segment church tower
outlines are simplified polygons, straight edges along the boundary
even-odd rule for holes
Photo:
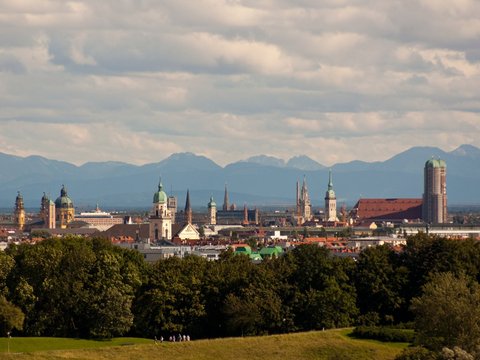
[[[208,204],[208,211],[209,223],[212,225],[216,225],[216,212],[217,214],[216,204],[213,199],[213,195],[211,198],[210,196],[210,200]]]
[[[300,194],[300,204],[301,214],[303,218],[304,221],[308,221],[311,220],[311,204],[310,200],[306,181],[305,176],[304,178]]]
[[[15,203],[14,217],[14,221],[20,230],[23,230],[25,223],[25,214],[24,203],[22,195],[18,191]]]
[[[329,179],[328,186],[325,197],[325,221],[330,222],[338,222],[336,206],[336,196],[333,188],[332,173],[330,169],[329,174]]]
[[[424,222],[436,224],[447,222],[447,201],[446,178],[446,162],[443,160],[433,158],[425,163],[424,172],[424,187],[422,213]]]
[[[157,241],[163,239],[171,239],[172,235],[172,215],[171,211],[168,207],[168,199],[167,194],[163,191],[163,187],[161,179],[158,186],[158,191],[154,193],[152,210],[149,218],[150,222],[149,227],[149,231],[150,241]]]
[[[298,180],[296,183],[296,214],[297,224],[301,223],[303,221],[300,221],[301,216],[301,212],[300,193],[300,188]]]
[[[47,197],[45,193],[44,192],[41,202],[40,218],[44,221],[44,225],[46,228],[53,229],[56,227],[55,205],[55,204],[52,200]]]

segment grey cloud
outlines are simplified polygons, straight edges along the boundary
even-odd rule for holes
[[[9,72],[17,74],[20,74],[25,73],[26,70],[24,65],[13,56],[6,54],[0,54],[0,72]]]
[[[480,9],[477,2],[346,0],[217,1],[204,0],[193,3],[187,0],[101,1],[88,0],[75,2],[47,1],[40,3],[10,1],[0,15],[0,122],[16,121],[19,131],[0,141],[0,150],[24,149],[44,155],[55,155],[56,138],[63,134],[58,125],[65,124],[78,131],[78,147],[65,154],[78,162],[91,160],[91,155],[101,151],[105,159],[124,156],[139,164],[172,151],[192,151],[213,156],[220,163],[264,152],[286,158],[304,152],[321,162],[344,161],[373,154],[358,153],[359,144],[376,142],[383,155],[423,141],[422,134],[428,134],[430,145],[452,146],[444,135],[448,133],[454,141],[480,144],[471,134],[478,130],[480,71],[478,46]],[[45,125],[42,142],[36,146],[30,126],[37,130]],[[100,137],[110,139],[103,145]],[[116,143],[123,144],[113,152]]]

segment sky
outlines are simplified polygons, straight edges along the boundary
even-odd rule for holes
[[[91,161],[123,161],[136,164],[157,162],[176,152],[191,152],[209,157],[222,166],[260,153],[285,159],[304,154],[325,165],[354,160],[384,160],[413,146],[436,146],[448,152],[463,144],[480,145],[480,1],[474,0],[181,0],[93,0],[77,1],[55,0],[0,0],[0,152],[23,156],[34,154],[79,164]]]

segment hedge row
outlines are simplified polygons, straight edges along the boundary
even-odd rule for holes
[[[359,326],[354,329],[351,335],[358,338],[367,339],[372,339],[387,342],[413,342],[414,338],[414,331],[406,329],[399,329],[383,327],[373,327]]]

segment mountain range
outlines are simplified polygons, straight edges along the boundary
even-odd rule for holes
[[[205,207],[212,195],[220,208],[223,202],[224,186],[228,186],[230,201],[242,207],[245,202],[248,206],[287,206],[295,204],[296,182],[306,179],[313,207],[322,207],[328,180],[328,173],[331,168],[338,203],[352,205],[361,197],[371,198],[422,197],[423,187],[423,168],[426,160],[436,156],[447,162],[447,191],[449,204],[480,204],[480,149],[471,145],[463,145],[449,153],[435,147],[414,147],[396,155],[386,161],[370,162],[356,161],[336,164],[328,168],[306,156],[296,156],[287,161],[266,155],[259,155],[221,167],[208,158],[190,153],[176,153],[161,161],[140,166],[119,162],[89,162],[79,166],[67,162],[52,160],[39,156],[21,157],[0,153],[0,208],[13,208],[17,191],[21,191],[27,207],[38,208],[44,191],[54,200],[59,195],[62,184],[66,185],[68,192],[76,207],[83,209],[93,208],[97,202],[104,209],[149,208],[160,177],[167,193],[178,196],[179,209],[184,204],[186,189],[190,190],[191,203],[195,207]]]

